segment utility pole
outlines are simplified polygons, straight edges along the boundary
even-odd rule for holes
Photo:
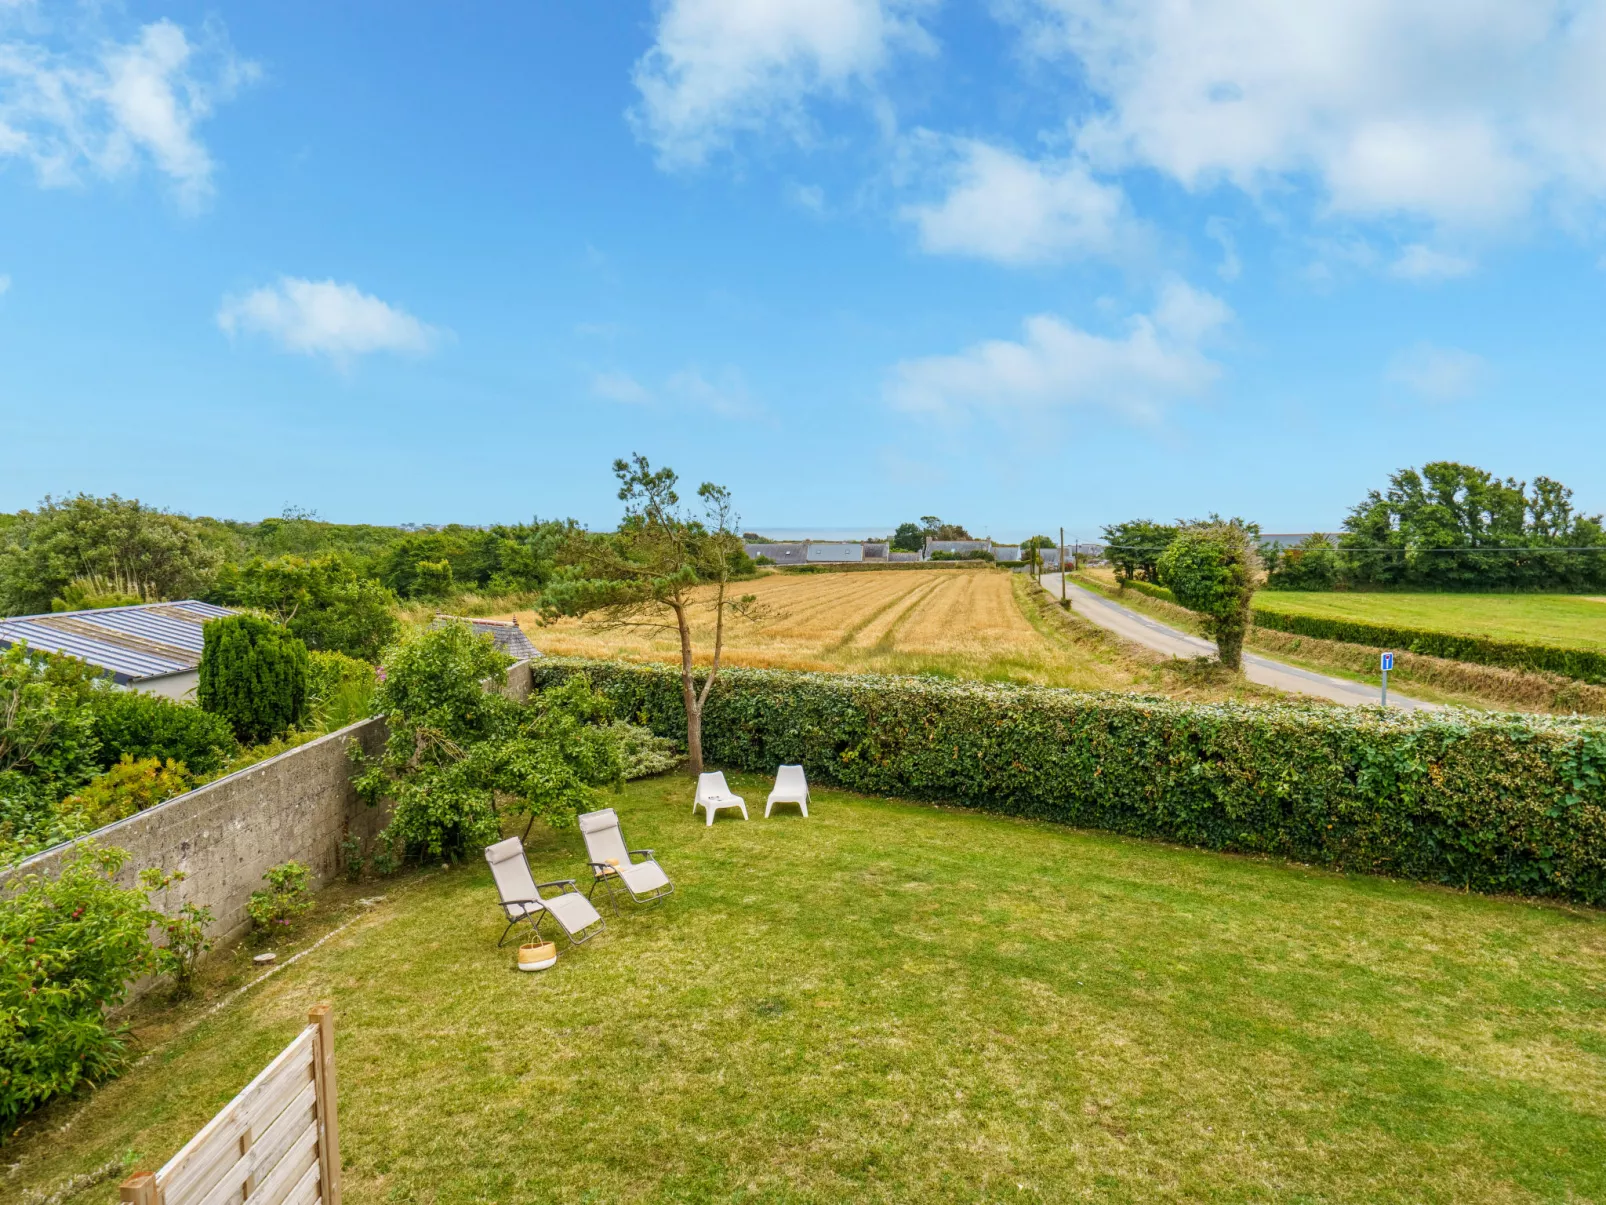
[[[1063,606],[1066,600],[1066,561],[1063,525],[1059,529],[1059,565],[1061,581],[1061,601]]]

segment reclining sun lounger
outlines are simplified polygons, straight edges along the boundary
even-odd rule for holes
[[[578,824],[584,840],[594,878],[587,896],[591,897],[598,883],[604,883],[612,902],[617,884],[622,884],[634,902],[656,904],[674,891],[674,886],[655,858],[652,849],[627,850],[615,809],[608,808],[578,816]],[[645,855],[645,860],[638,863],[631,861],[635,855]]]
[[[534,884],[520,838],[511,837],[485,848],[485,857],[490,865],[500,898],[501,906],[509,922],[497,944],[500,948],[509,933],[519,922],[529,922],[536,936],[540,938],[540,923],[545,916],[551,915],[574,946],[586,941],[605,928],[602,918],[588,898],[578,892],[577,885],[573,879]],[[570,889],[543,899],[540,889],[565,888]]]

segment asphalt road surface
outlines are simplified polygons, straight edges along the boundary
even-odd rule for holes
[[[1171,627],[1073,583],[1066,582],[1066,593],[1074,612],[1098,626],[1127,639],[1172,656],[1186,659],[1216,655],[1215,643]],[[1243,672],[1250,681],[1287,692],[1314,695],[1347,704],[1377,706],[1380,692],[1374,687],[1298,668],[1246,651],[1243,655]],[[1390,691],[1389,706],[1404,710],[1441,709],[1440,705],[1413,699]],[[1060,594],[1059,574],[1043,574],[1042,584],[1056,599]]]

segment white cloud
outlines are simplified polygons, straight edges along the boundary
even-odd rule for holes
[[[616,371],[597,373],[592,380],[592,392],[597,396],[612,401],[630,404],[640,404],[652,401],[652,394],[629,374]]]
[[[634,67],[633,78],[641,98],[630,114],[640,136],[655,146],[663,166],[696,166],[739,134],[777,127],[799,136],[807,132],[806,102],[815,95],[843,96],[872,84],[896,45],[927,46],[928,41],[912,15],[924,5],[921,0],[670,0],[662,6],[653,46]]]
[[[196,131],[215,106],[261,74],[255,64],[237,59],[216,27],[208,27],[197,44],[176,23],[164,19],[144,26],[128,43],[104,42],[92,50],[54,51],[33,40],[0,40],[0,156],[28,159],[42,185],[50,187],[78,184],[86,173],[111,178],[148,161],[169,178],[180,201],[191,207],[205,200],[213,188],[214,161]]]
[[[1426,343],[1419,343],[1396,354],[1389,362],[1385,374],[1387,380],[1410,390],[1426,401],[1447,402],[1468,396],[1476,390],[1486,375],[1488,366],[1482,357],[1461,349],[1440,347]]]
[[[1083,331],[1050,314],[1027,318],[1021,341],[991,340],[956,354],[905,361],[894,367],[885,390],[890,403],[901,410],[951,417],[967,411],[1044,410],[1069,406],[1099,406],[1142,420],[1154,419],[1167,403],[1204,392],[1220,376],[1221,366],[1204,354],[1201,344],[1233,317],[1222,300],[1175,280],[1166,285],[1152,314],[1131,317],[1125,335],[1114,337]]]
[[[1423,282],[1459,278],[1471,274],[1477,267],[1476,262],[1467,258],[1439,251],[1422,244],[1411,244],[1404,248],[1388,269],[1390,274],[1401,279]]]
[[[216,319],[220,327],[232,337],[239,331],[262,334],[276,341],[284,350],[310,355],[326,355],[339,361],[374,352],[384,351],[422,354],[432,349],[442,334],[409,314],[349,284],[282,277],[274,285],[262,287],[238,297],[225,297]]]
[[[1035,53],[1075,59],[1079,81],[1094,93],[1093,116],[1075,126],[1077,144],[1100,168],[1153,167],[1198,190],[1224,181],[1261,196],[1310,179],[1332,213],[1369,218],[1403,215],[1455,227],[1492,229],[1521,218],[1545,195],[1598,202],[1606,195],[1606,8],[1602,0],[1305,0],[1198,0],[1189,4],[1169,0],[1021,0],[1012,6]]]
[[[1222,258],[1217,267],[1217,273],[1223,280],[1234,281],[1241,275],[1242,264],[1237,252],[1236,243],[1228,223],[1219,217],[1212,217],[1206,221],[1205,234],[1222,248]]]
[[[688,367],[672,375],[664,386],[668,393],[682,401],[727,417],[742,418],[754,416],[760,409],[751,396],[739,371],[733,368],[724,369],[716,382],[708,381],[696,367]]]
[[[946,157],[940,172],[946,178],[947,192],[938,202],[904,206],[900,215],[917,226],[922,248],[931,253],[967,255],[1013,265],[1050,262],[1073,256],[1112,255],[1132,243],[1134,235],[1121,188],[1095,180],[1084,163],[1074,159],[1032,161],[1008,150],[977,140],[941,138],[927,133],[915,141],[921,150]]]

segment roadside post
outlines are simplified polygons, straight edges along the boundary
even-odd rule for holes
[[[1059,529],[1059,567],[1061,583],[1061,602],[1063,607],[1066,601],[1066,574],[1064,532],[1062,525]]]
[[[1381,704],[1385,709],[1388,704],[1388,675],[1394,664],[1394,653],[1390,651],[1381,652],[1380,662],[1382,683],[1381,690]]]

